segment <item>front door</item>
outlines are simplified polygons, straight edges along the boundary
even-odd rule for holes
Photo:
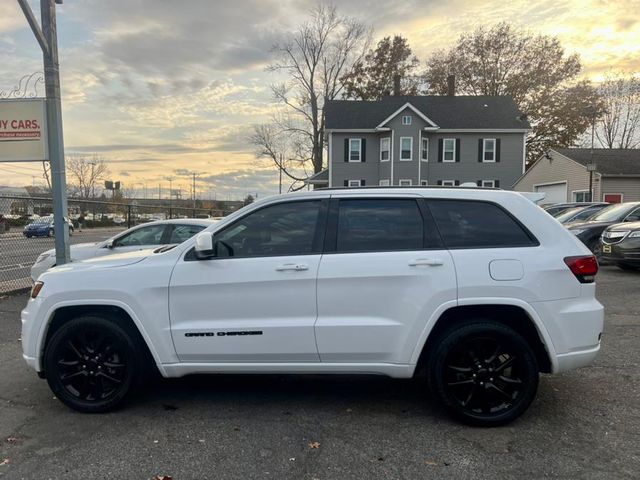
[[[270,363],[319,361],[313,328],[317,316],[316,297],[316,279],[321,253],[325,214],[322,200],[302,200],[275,204],[253,211],[214,234],[214,243],[217,253],[213,259],[199,261],[191,252],[178,262],[171,277],[169,300],[172,334],[178,357],[185,362],[265,362]]]
[[[456,302],[456,276],[451,254],[441,246],[429,213],[418,198],[401,198],[379,197],[355,198],[351,196],[332,200],[329,219],[328,236],[318,275],[318,319],[316,325],[316,336],[321,362],[390,363],[409,363],[418,339],[439,306]]]

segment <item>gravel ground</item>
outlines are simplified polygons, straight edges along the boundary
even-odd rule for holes
[[[606,306],[606,321],[602,352],[592,367],[542,378],[537,398],[525,416],[507,427],[492,429],[469,428],[451,421],[428,397],[419,382],[361,376],[200,376],[155,382],[119,412],[101,415],[80,415],[64,407],[21,359],[19,311],[26,301],[26,295],[0,298],[0,479],[152,479],[157,475],[170,475],[174,479],[401,479],[450,478],[454,479],[537,478],[638,478],[640,474],[640,272],[622,272],[613,267],[603,267],[598,278],[598,297]]]

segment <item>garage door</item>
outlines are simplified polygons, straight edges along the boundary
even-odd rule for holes
[[[536,186],[534,191],[545,193],[546,195],[544,199],[541,203],[546,204],[567,202],[567,186],[566,181],[562,183]]]

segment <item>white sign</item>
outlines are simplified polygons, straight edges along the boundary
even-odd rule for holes
[[[27,162],[48,160],[48,146],[46,126],[46,107],[44,98],[35,98],[31,99],[10,99],[0,100],[0,162]]]

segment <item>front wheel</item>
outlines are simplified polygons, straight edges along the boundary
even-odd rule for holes
[[[144,360],[131,334],[123,327],[108,319],[95,316],[84,316],[68,321],[55,332],[46,348],[44,360],[45,373],[49,386],[57,397],[66,405],[75,410],[88,413],[99,413],[113,410],[123,402],[136,381]]]
[[[490,427],[503,425],[512,421],[524,413],[534,399],[538,385],[539,371],[535,355],[529,345],[517,332],[502,324],[487,320],[480,320],[451,329],[439,337],[430,354],[427,367],[430,390],[452,415],[465,423],[477,426]]]

